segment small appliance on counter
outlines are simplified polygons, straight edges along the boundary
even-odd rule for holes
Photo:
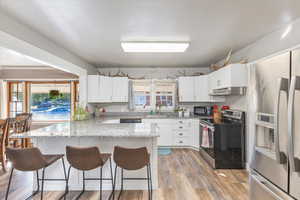
[[[207,117],[211,117],[213,114],[213,107],[209,106],[195,106],[194,109],[194,115],[196,116]]]

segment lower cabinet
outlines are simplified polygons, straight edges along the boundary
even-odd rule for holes
[[[144,119],[143,122],[146,123],[156,123],[157,125],[157,132],[158,130],[160,136],[158,139],[158,146],[173,147],[171,146],[178,147],[188,147],[199,148],[199,120],[197,119]]]

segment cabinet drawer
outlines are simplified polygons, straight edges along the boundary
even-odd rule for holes
[[[177,131],[173,131],[174,138],[175,137],[186,137],[190,136],[189,132],[188,131],[184,131],[176,130]]]
[[[191,120],[176,120],[175,125],[174,123],[174,128],[172,129],[177,130],[183,130],[190,129],[191,127]]]
[[[189,139],[191,138],[187,137],[174,137],[174,146],[189,146],[190,144]]]

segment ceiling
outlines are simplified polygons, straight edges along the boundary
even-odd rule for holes
[[[0,66],[12,66],[14,67],[19,66],[17,67],[24,66],[22,67],[31,66],[42,66],[42,64],[33,60],[28,57],[24,55],[8,49],[0,47]]]
[[[0,6],[8,15],[29,26],[61,46],[94,65],[101,67],[183,67],[206,67],[226,56],[227,52],[231,49],[235,51],[243,47],[299,17],[300,17],[300,1],[294,0],[284,0],[280,1],[268,0],[253,0],[249,1],[237,0],[191,0],[187,1],[181,0],[123,0],[119,1],[105,0],[53,0],[49,1],[33,0],[22,1],[18,0],[0,0]],[[124,53],[121,48],[120,41],[190,41],[190,46],[185,53]]]

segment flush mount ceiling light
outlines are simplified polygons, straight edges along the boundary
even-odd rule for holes
[[[121,45],[124,52],[128,52],[145,53],[174,53],[185,52],[186,50],[189,46],[189,42],[121,42]]]

